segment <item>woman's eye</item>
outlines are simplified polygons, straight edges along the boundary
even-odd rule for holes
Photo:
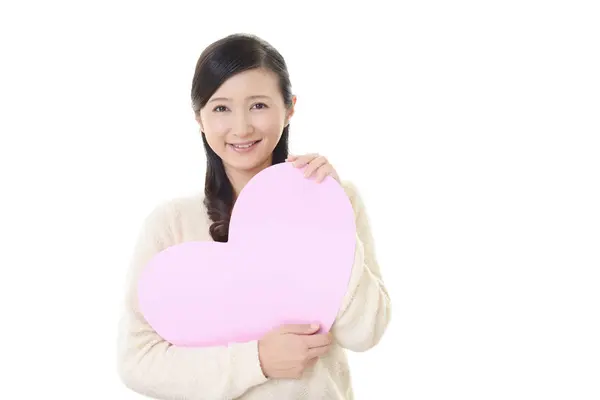
[[[221,105],[218,106],[213,109],[213,111],[218,112],[222,112],[226,111],[226,107]]]
[[[268,108],[266,104],[264,103],[257,103],[253,106],[256,107],[258,109]]]

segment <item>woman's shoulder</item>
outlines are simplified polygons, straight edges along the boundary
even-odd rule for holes
[[[360,192],[358,187],[353,181],[349,180],[343,180],[339,183],[348,197],[351,203],[355,213],[358,214],[364,206]]]
[[[206,210],[204,202],[205,197],[203,193],[191,193],[193,194],[181,195],[172,197],[158,201],[146,215],[143,223],[145,231],[176,232],[182,228],[182,224],[188,221],[196,223],[201,222],[206,220]]]
[[[152,219],[168,219],[178,214],[192,212],[201,210],[205,207],[204,202],[205,197],[203,193],[194,193],[186,195],[181,195],[157,201],[146,217]]]

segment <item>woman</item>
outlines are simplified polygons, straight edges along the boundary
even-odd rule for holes
[[[147,218],[137,244],[130,272],[125,315],[120,336],[119,369],[122,380],[132,390],[157,399],[352,399],[353,395],[345,350],[366,351],[378,343],[390,320],[390,303],[375,257],[370,229],[361,199],[351,183],[342,183],[356,213],[357,243],[352,274],[342,307],[329,334],[316,334],[318,328],[300,325],[278,327],[257,341],[205,348],[181,348],[166,342],[145,321],[138,308],[136,286],[139,273],[154,255],[169,246],[186,241],[227,241],[229,219],[236,196],[255,174],[272,164],[290,162],[299,167],[306,167],[306,177],[321,182],[328,174],[339,181],[336,172],[324,157],[316,155],[288,156],[289,123],[294,111],[295,102],[285,62],[281,55],[267,43],[251,35],[231,35],[212,44],[201,54],[196,67],[191,93],[193,109],[200,129],[207,157],[207,167],[204,194],[175,199],[160,205]]]

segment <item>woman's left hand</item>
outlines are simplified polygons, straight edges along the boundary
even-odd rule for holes
[[[340,184],[340,179],[337,173],[333,167],[324,156],[317,154],[307,154],[298,156],[291,155],[285,160],[293,163],[294,166],[298,168],[306,167],[304,175],[307,179],[312,176],[316,176],[316,182],[319,183],[323,181],[328,175],[335,179]]]

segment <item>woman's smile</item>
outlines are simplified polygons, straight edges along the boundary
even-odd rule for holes
[[[231,143],[227,143],[227,146],[235,151],[239,153],[246,153],[251,151],[257,147],[258,143],[259,143],[263,140],[261,138],[260,140],[250,141]]]

